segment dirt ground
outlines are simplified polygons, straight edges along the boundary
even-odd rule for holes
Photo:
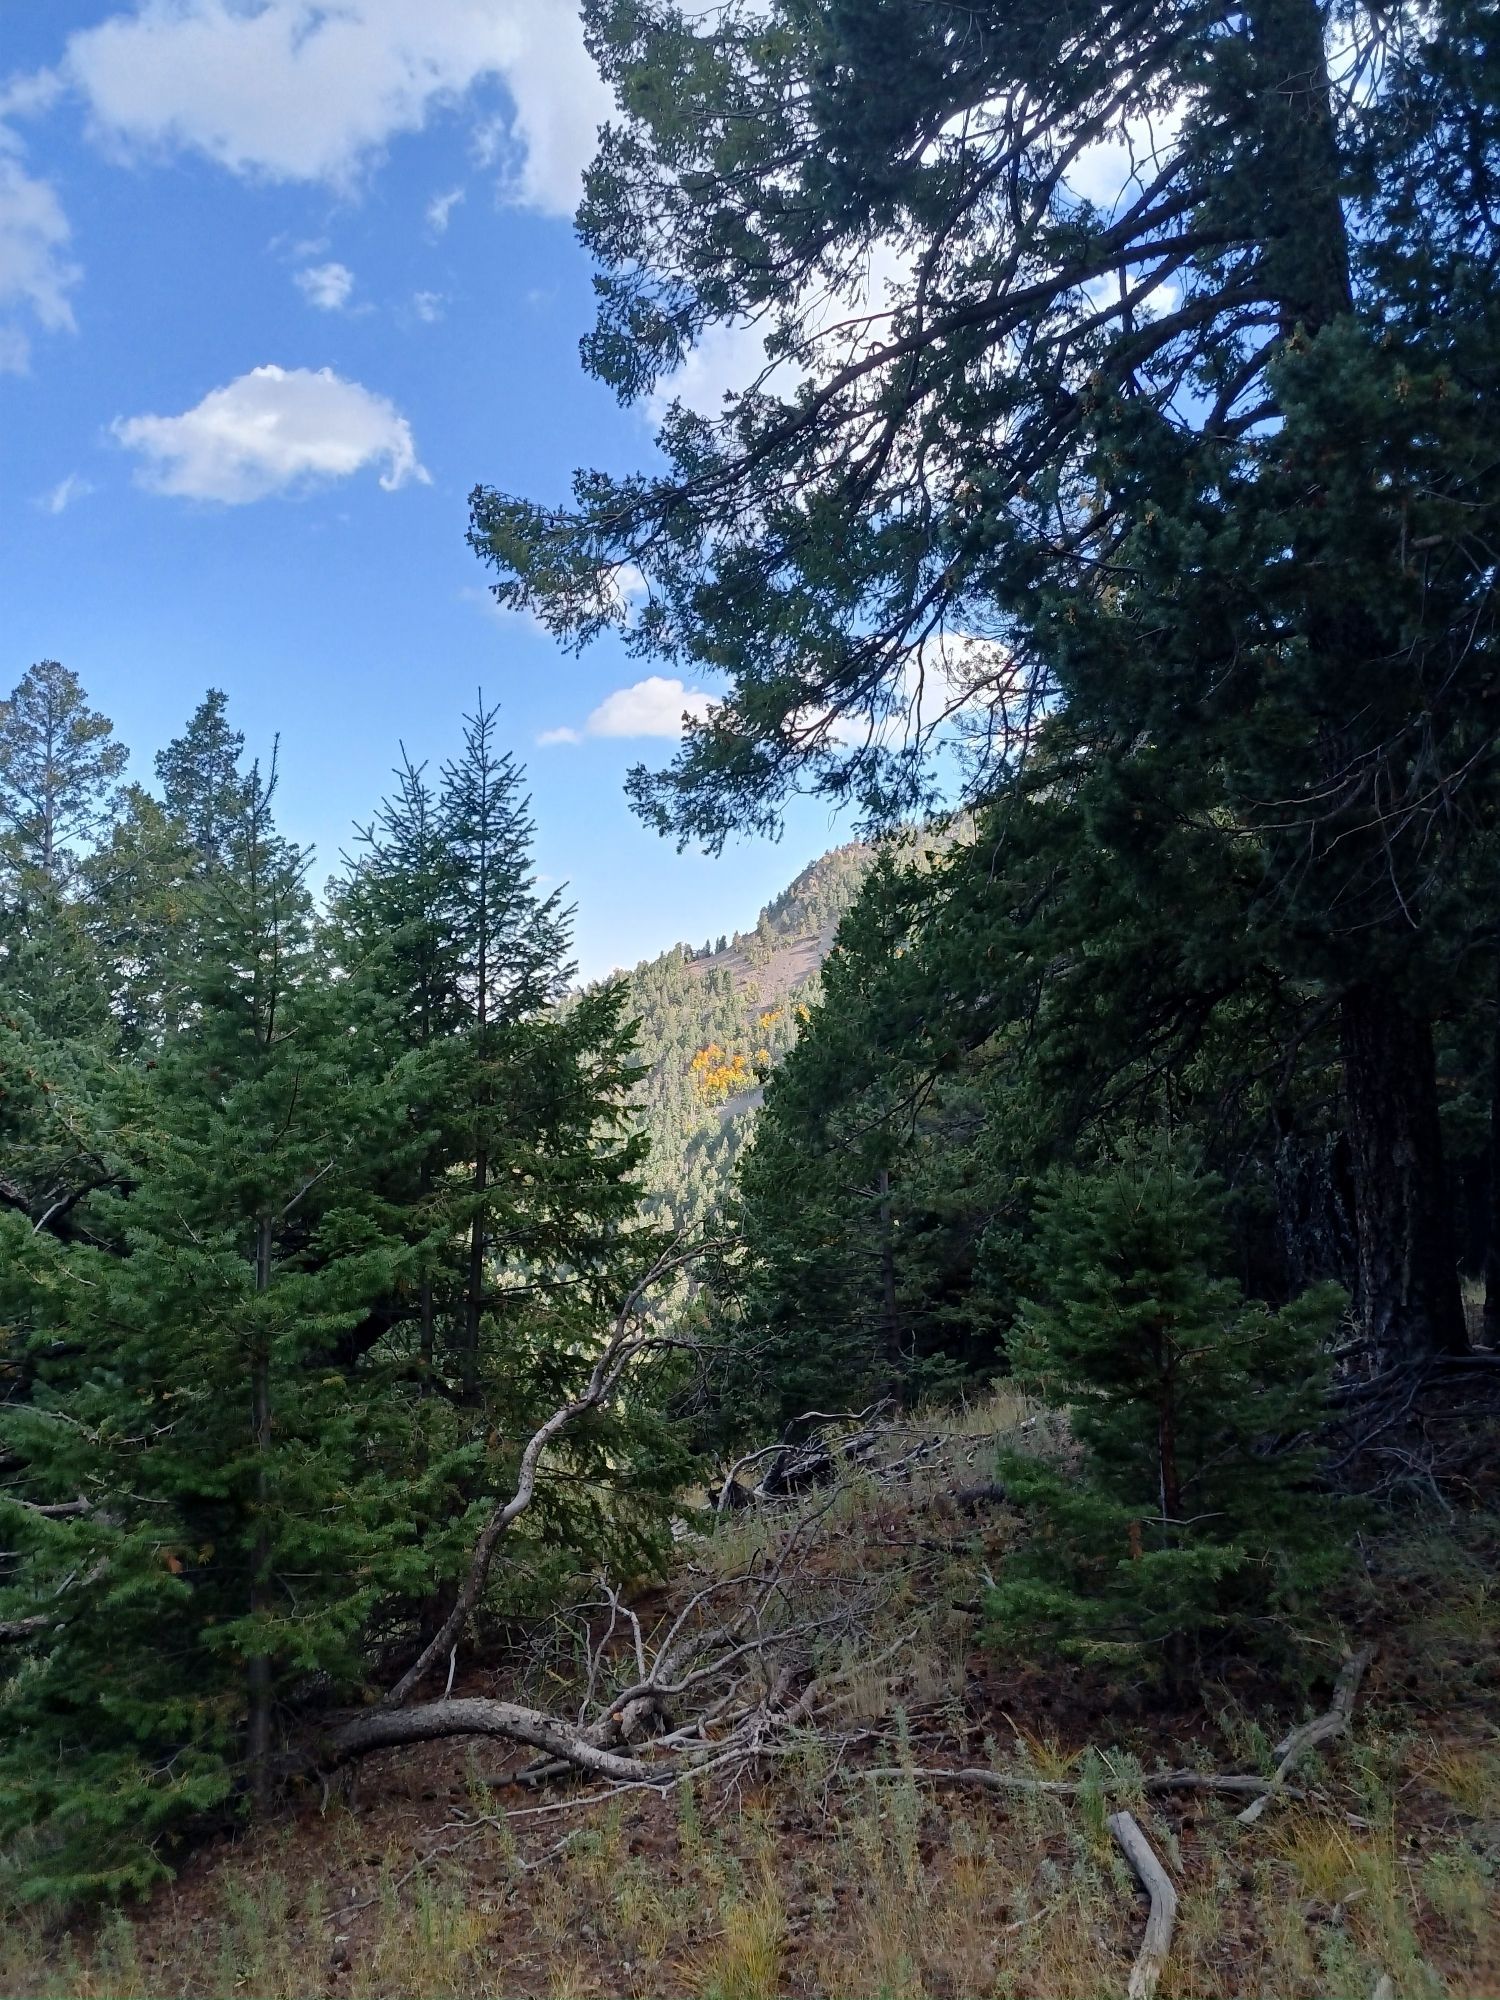
[[[1366,2000],[1384,1975],[1398,1998],[1500,1994],[1500,1520],[1483,1513],[1435,1524],[1414,1519],[1367,1540],[1349,1592],[1324,1610],[1324,1653],[1301,1693],[1228,1663],[1192,1703],[1169,1710],[1116,1683],[1008,1666],[975,1615],[975,1576],[1002,1555],[1013,1521],[957,1522],[932,1481],[898,1493],[859,1493],[825,1525],[803,1587],[823,1592],[849,1576],[885,1578],[891,1625],[911,1641],[847,1687],[838,1726],[795,1734],[752,1771],[665,1791],[518,1786],[522,1758],[497,1745],[448,1742],[368,1758],[349,1787],[306,1786],[272,1822],[203,1844],[144,1905],[65,1929],[37,1914],[12,1920],[0,1945],[0,1990],[9,1995],[648,1996],[1048,1996],[1076,2000],[1125,1988],[1147,1907],[1104,1822],[1111,1806],[1129,1805],[1179,1888],[1177,1924],[1162,1995],[1346,1996]],[[1284,1728],[1324,1705],[1343,1645],[1378,1644],[1348,1735],[1313,1758],[1254,1828],[1237,1824],[1236,1801],[1143,1792],[1142,1775],[1172,1768],[1265,1773]],[[941,1787],[916,1773],[971,1765],[1074,1788],[1068,1796]],[[550,1671],[504,1657],[459,1683],[462,1693],[536,1696]],[[642,1598],[645,1618],[665,1617],[686,1581]],[[725,1530],[728,1539],[788,1532],[765,1523]],[[685,1561],[728,1562],[715,1541]]]

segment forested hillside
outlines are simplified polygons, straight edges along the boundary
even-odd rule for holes
[[[793,1043],[818,996],[820,970],[840,918],[853,902],[873,858],[872,850],[855,843],[833,850],[805,868],[781,895],[759,913],[754,929],[708,940],[701,946],[679,945],[628,974],[628,1009],[640,1019],[639,1057],[648,1070],[638,1095],[651,1148],[646,1170],[647,1185],[662,1198],[663,1212],[678,1230],[706,1220],[723,1205],[734,1166],[766,1079]]]

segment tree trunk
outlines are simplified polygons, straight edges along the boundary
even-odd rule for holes
[[[1383,972],[1378,918],[1336,936],[1332,922],[1327,928],[1345,988],[1340,1015],[1342,1073],[1357,1252],[1357,1306],[1382,1364],[1464,1350],[1466,1342],[1454,1246],[1447,1206],[1431,1024],[1397,999]],[[1325,10],[1314,0],[1251,0],[1248,13],[1261,79],[1257,107],[1265,169],[1264,270],[1287,336],[1299,326],[1313,335],[1353,310],[1349,232],[1342,204],[1344,186],[1327,64]],[[1312,566],[1306,637],[1331,701],[1355,700],[1365,664],[1389,644],[1362,601],[1330,599],[1318,574],[1323,557],[1315,542],[1296,554]],[[1330,822],[1318,831],[1326,911],[1337,905],[1339,883],[1331,862],[1336,847],[1344,869],[1363,829]],[[1325,778],[1335,784],[1358,746],[1334,713],[1321,730]],[[1361,439],[1327,438],[1327,451],[1365,453]],[[1410,919],[1404,906],[1384,919],[1405,937]]]
[[[1493,1031],[1491,1120],[1489,1139],[1489,1172],[1488,1207],[1484,1270],[1485,1294],[1483,1317],[1484,1346],[1491,1351],[1500,1351],[1500,955],[1497,956],[1496,1018]]]
[[[1183,1532],[1182,1487],[1177,1455],[1177,1396],[1178,1352],[1172,1335],[1164,1325],[1156,1331],[1158,1492],[1161,1515],[1160,1547],[1168,1550],[1182,1548],[1187,1540]],[[1185,1690],[1188,1671],[1188,1636],[1181,1629],[1168,1634],[1163,1652],[1168,1689],[1175,1697]]]
[[[1284,1128],[1277,1141],[1273,1168],[1277,1202],[1276,1236],[1280,1270],[1276,1273],[1282,1295],[1293,1296],[1315,1283],[1334,1279],[1352,1293],[1357,1285],[1357,1260],[1354,1241],[1347,1141],[1341,1130],[1310,1138]],[[1249,1283],[1245,1289],[1255,1292],[1260,1288]]]
[[[887,1167],[881,1167],[878,1178],[880,1245],[880,1268],[884,1329],[889,1393],[899,1395],[902,1369],[901,1338],[895,1263],[890,1171]]]
[[[1389,988],[1370,982],[1352,988],[1343,998],[1339,1024],[1357,1246],[1357,1309],[1378,1360],[1384,1366],[1466,1351],[1467,1339],[1446,1191],[1437,1095],[1435,1054],[1430,1020],[1411,1012]]]
[[[251,1366],[252,1437],[256,1463],[254,1479],[255,1524],[252,1547],[251,1612],[256,1615],[267,1610],[269,1582],[269,1466],[271,1427],[269,1348],[262,1328],[257,1327]],[[248,1723],[247,1730],[247,1756],[252,1801],[257,1814],[263,1814],[271,1803],[271,1659],[267,1652],[257,1652],[247,1662]],[[261,1216],[257,1226],[255,1280],[258,1298],[269,1292],[272,1267],[272,1217]]]
[[[421,1393],[425,1396],[431,1392],[435,1357],[435,1332],[433,1288],[431,1279],[425,1272],[421,1280],[419,1297],[420,1333]],[[419,1205],[424,1225],[430,1224],[429,1209],[432,1185],[431,1161],[424,1158],[420,1169],[419,1182]]]
[[[488,1184],[488,1160],[483,1145],[476,1146],[473,1184],[476,1206],[471,1225],[461,1368],[462,1392],[466,1401],[472,1401],[477,1396],[481,1321],[484,1292],[485,1196]]]

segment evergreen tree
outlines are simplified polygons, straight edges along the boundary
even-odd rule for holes
[[[332,946],[351,982],[351,1003],[406,1076],[410,1133],[406,1147],[394,1147],[382,1166],[378,1183],[418,1252],[416,1311],[420,1371],[429,1379],[435,1364],[439,1315],[452,1298],[443,1281],[450,1235],[448,1174],[453,1162],[448,1097],[452,1080],[439,1052],[446,1038],[459,1032],[463,1015],[454,924],[458,869],[438,800],[425,779],[425,767],[414,765],[403,750],[395,791],[359,832],[356,856],[331,892]],[[373,1320],[367,1331],[370,1339],[388,1337],[397,1318],[411,1308],[391,1300],[392,1325]]]
[[[858,800],[876,824],[924,807],[935,791],[933,713],[963,712],[981,796],[1002,787],[1045,712],[1067,711],[1076,752],[1113,771],[1119,797],[1235,828],[1256,866],[1244,901],[1196,910],[1183,965],[1254,928],[1290,979],[1334,1008],[1363,1325],[1384,1361],[1419,1362],[1464,1340],[1441,1152],[1431,1011],[1449,963],[1442,897],[1492,806],[1494,604],[1480,523],[1493,509],[1496,228],[1485,169],[1452,177],[1447,159],[1489,159],[1498,93],[1479,9],[1350,8],[1333,21],[1316,0],[1260,0],[1230,20],[1174,0],[1079,21],[1045,6],[961,7],[906,0],[726,10],[709,35],[685,9],[594,0],[592,43],[623,108],[588,179],[580,227],[603,268],[587,364],[626,399],[648,395],[715,322],[761,323],[774,367],[710,419],[673,405],[661,430],[665,469],[638,477],[580,476],[571,510],[480,490],[470,539],[501,572],[500,596],[581,640],[615,617],[616,574],[633,563],[650,578],[650,609],[628,639],[678,672],[729,665],[732,685],[665,775],[632,777],[637,806],[664,830],[717,845],[736,827],[768,827],[794,788]],[[1117,199],[1090,199],[1089,159],[1123,134],[1130,157]],[[1378,48],[1381,88],[1358,83]]]
[[[0,838],[12,867],[54,883],[66,875],[72,843],[94,838],[110,818],[117,781],[128,757],[123,746],[112,741],[112,725],[103,715],[89,709],[76,676],[57,661],[45,660],[32,667],[0,707]]]
[[[400,1111],[370,1074],[331,986],[316,977],[302,858],[274,833],[268,784],[254,772],[203,917],[192,1018],[149,1068],[120,1072],[115,1088],[130,1185],[92,1198],[90,1243],[28,1242],[19,1272],[40,1352],[31,1397],[0,1415],[0,1440],[24,1475],[0,1500],[18,1566],[4,1594],[10,1629],[30,1633],[0,1692],[4,1717],[0,1823],[33,1890],[68,1894],[144,1883],[162,1869],[171,1834],[241,1789],[264,1804],[273,1779],[275,1708],[312,1676],[347,1690],[363,1678],[362,1634],[381,1597],[418,1580],[409,1524],[416,1498],[401,1482],[404,1425],[398,1407],[374,1394],[379,1375],[337,1366],[338,1339],[396,1279],[402,1251],[373,1229],[360,1169]]]
[[[495,1439],[526,1435],[595,1344],[643,1250],[635,1224],[644,1146],[628,1104],[639,1077],[623,989],[616,983],[556,1005],[567,970],[567,916],[534,889],[523,772],[497,750],[492,712],[469,721],[464,754],[436,790],[404,754],[394,791],[375,814],[331,899],[330,950],[342,973],[346,1008],[401,1080],[406,1118],[372,1167],[370,1186],[388,1229],[407,1244],[406,1278],[347,1335],[344,1351],[378,1355],[420,1389],[428,1451],[446,1455],[427,1511],[413,1514],[437,1596],[462,1565],[473,1509],[498,1475]],[[575,1505],[549,1499],[521,1531],[534,1584],[505,1602],[534,1601],[537,1577],[610,1548],[645,1561],[662,1524],[663,1468],[678,1462],[666,1439],[637,1413],[627,1424],[604,1419],[572,1440]],[[608,1461],[626,1504],[602,1514],[590,1481]]]
[[[1222,1271],[1228,1255],[1218,1187],[1161,1140],[1122,1147],[1115,1162],[1095,1172],[1058,1174],[1041,1191],[1032,1262],[1038,1290],[1011,1339],[1017,1378],[1067,1417],[1079,1462],[1050,1465],[1019,1453],[1004,1456],[1000,1472],[1030,1527],[988,1603],[997,1642],[1011,1647],[1018,1635],[1089,1661],[1145,1661],[1182,1691],[1197,1648],[1223,1634],[1267,1644],[1294,1598],[1328,1576],[1343,1558],[1327,1501],[1311,1487],[1317,1459],[1305,1441],[1317,1425],[1326,1346],[1345,1301],[1335,1287],[1316,1288],[1276,1311],[1248,1299]]]
[[[244,746],[244,734],[228,727],[226,697],[219,689],[209,689],[182,733],[156,755],[155,770],[167,812],[182,824],[201,869],[223,862],[248,797],[247,780],[241,768]]]
[[[507,1109],[500,1086],[513,1048],[513,1030],[538,1008],[559,996],[570,968],[565,961],[567,921],[556,892],[543,900],[535,894],[531,853],[532,825],[522,789],[523,773],[497,743],[496,710],[481,703],[466,719],[462,751],[443,771],[443,824],[453,863],[451,924],[457,989],[464,1010],[463,1059],[471,1102],[469,1256],[460,1347],[465,1390],[472,1396],[478,1383],[481,1324],[487,1301],[486,1255],[493,1228],[491,1185],[499,1130]]]
[[[34,1029],[50,1040],[107,1041],[109,1034],[107,999],[97,979],[82,909],[72,892],[74,875],[90,842],[110,824],[117,806],[116,781],[127,759],[124,747],[112,741],[112,724],[90,708],[75,675],[53,660],[34,666],[0,706],[0,1003],[25,1011]]]
[[[153,1050],[181,1023],[183,1009],[192,1003],[187,984],[195,930],[203,905],[195,881],[200,861],[180,821],[140,787],[130,786],[124,794],[121,810],[105,842],[83,861],[77,878],[74,916],[91,953],[90,975],[96,995],[108,1007],[108,1046],[131,1054]]]

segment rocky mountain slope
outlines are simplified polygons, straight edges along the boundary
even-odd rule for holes
[[[753,927],[693,946],[684,944],[639,965],[627,976],[639,1018],[641,1058],[649,1070],[641,1092],[642,1113],[653,1140],[649,1180],[679,1227],[698,1219],[717,1206],[762,1094],[765,1076],[790,1047],[817,994],[820,968],[844,913],[855,899],[874,858],[874,848],[855,842],[833,849],[810,864],[759,914]]]

